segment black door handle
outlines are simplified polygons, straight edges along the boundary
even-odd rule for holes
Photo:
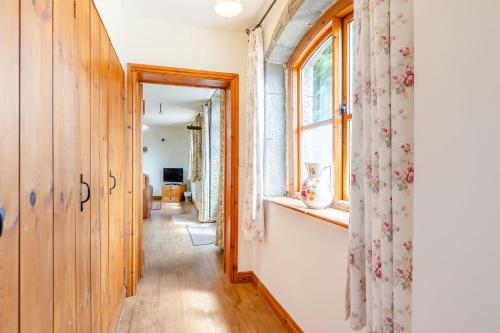
[[[84,204],[90,200],[91,191],[90,186],[90,185],[83,180],[83,175],[82,173],[80,179],[81,185],[82,185],[86,186],[87,190],[87,196],[84,200],[80,202],[81,208],[80,206],[82,212],[84,209]]]
[[[0,237],[2,236],[3,232],[3,228],[5,216],[5,210],[1,208],[0,209]]]
[[[112,190],[116,188],[117,183],[116,181],[116,177],[112,175],[111,169],[109,172],[109,176],[113,179],[113,185],[110,189],[109,191],[111,196],[111,194]]]

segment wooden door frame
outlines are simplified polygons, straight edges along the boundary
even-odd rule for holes
[[[127,296],[135,295],[140,274],[134,267],[139,267],[137,262],[140,258],[139,248],[133,244],[138,244],[138,237],[143,237],[137,233],[143,222],[142,205],[142,190],[136,184],[142,184],[142,170],[137,170],[141,163],[137,163],[138,159],[142,159],[142,145],[133,136],[140,132],[143,122],[136,120],[141,118],[137,113],[142,112],[141,101],[137,104],[139,83],[145,83],[222,89],[225,90],[226,111],[225,160],[225,215],[226,219],[224,237],[224,269],[225,275],[229,282],[236,283],[238,255],[238,167],[239,145],[239,78],[238,74],[167,67],[129,63],[127,74],[127,85],[128,129],[129,133],[128,142],[129,148],[127,160],[131,187],[132,206],[127,208],[128,213],[127,226],[128,231],[127,244]]]

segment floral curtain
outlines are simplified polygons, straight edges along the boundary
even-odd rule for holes
[[[250,33],[248,43],[247,76],[247,92],[246,101],[245,124],[246,129],[244,139],[245,144],[244,155],[243,187],[244,195],[242,211],[242,226],[244,239],[262,241],[265,235],[263,205],[263,155],[264,127],[263,123],[264,107],[264,57],[262,35],[262,29],[258,28]]]
[[[224,213],[225,187],[225,120],[225,113],[226,109],[225,104],[225,90],[220,90],[219,94],[220,96],[219,100],[220,102],[220,124],[219,128],[220,142],[219,177],[218,188],[218,203],[216,223],[216,236],[215,245],[219,247],[224,247],[224,231],[225,223],[224,219],[225,217]]]
[[[201,177],[200,181],[201,185],[201,199],[199,213],[199,222],[210,222],[210,159],[209,152],[210,148],[209,135],[209,109],[208,105],[204,105],[201,115],[202,120],[201,127],[202,127],[201,134]]]
[[[190,133],[190,169],[189,171],[190,179],[194,182],[201,180],[201,158],[202,152],[201,137],[202,135],[201,131],[191,130]],[[201,126],[202,118],[199,113],[195,118],[194,123],[193,121],[193,126]]]
[[[414,78],[413,55],[413,0],[354,0],[356,30],[355,77],[352,144],[351,213],[349,232],[349,255],[347,292],[347,315],[351,320],[351,327],[357,331],[367,325],[369,332],[411,332],[412,255],[413,193],[414,170],[413,161],[413,90]]]

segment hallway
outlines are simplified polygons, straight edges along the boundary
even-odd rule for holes
[[[186,332],[268,332],[277,333],[286,331],[270,308],[257,293],[254,287],[250,284],[231,285],[225,280],[222,265],[222,252],[213,245],[193,247],[186,228],[187,224],[197,223],[194,217],[197,212],[191,205],[163,203],[161,210],[151,212],[152,218],[144,220],[145,270],[136,296],[128,298],[124,302],[122,315],[117,332],[121,333]]]

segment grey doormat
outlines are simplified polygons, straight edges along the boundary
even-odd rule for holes
[[[216,227],[216,223],[203,223],[205,224],[187,225],[186,226],[192,242],[193,246],[207,245],[214,244],[215,242]]]

